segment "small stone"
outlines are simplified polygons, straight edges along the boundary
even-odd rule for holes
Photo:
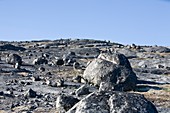
[[[156,68],[159,69],[164,68],[164,66],[160,64],[158,64]]]
[[[79,100],[76,98],[70,95],[61,94],[61,95],[57,97],[56,104],[56,108],[59,112],[60,110],[60,113],[66,113],[64,112],[68,110],[75,105]]]
[[[61,79],[57,79],[53,81],[52,80],[51,85],[53,87],[62,87],[64,85],[64,81]]]
[[[2,91],[0,91],[0,95],[3,95],[5,93]]]
[[[75,91],[75,93],[77,96],[89,94],[90,92],[89,93],[89,88],[85,85],[83,85]]]
[[[73,78],[73,82],[80,83],[81,83],[81,79],[82,77],[78,75],[79,76],[77,76]]]
[[[34,76],[30,78],[34,81],[40,81],[41,80],[39,76],[37,75]]]
[[[38,70],[42,72],[46,71],[45,70],[45,68],[43,67],[39,67]]]
[[[33,91],[30,87],[29,91],[28,89],[24,95],[26,97],[35,98],[37,95],[35,91]]]

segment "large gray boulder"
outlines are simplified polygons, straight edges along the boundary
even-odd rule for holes
[[[108,53],[101,53],[98,57],[98,58],[106,60],[118,65],[124,66],[130,69],[132,69],[130,63],[128,59],[124,54],[118,53],[112,53],[106,52]]]
[[[144,95],[130,93],[120,92],[93,92],[84,98],[79,102],[75,105],[69,110],[65,113],[158,113],[154,105],[143,96]]]
[[[86,80],[90,83],[91,83],[95,85],[99,86],[101,82],[110,83],[114,86],[114,90],[125,91],[129,90],[133,90],[135,88],[137,80],[136,74],[130,69],[124,66],[118,65],[106,60],[100,59],[95,59],[88,65],[84,72],[83,77]]]

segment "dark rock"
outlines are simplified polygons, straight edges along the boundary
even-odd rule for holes
[[[39,75],[34,75],[30,78],[34,81],[40,81],[41,79]]]
[[[3,91],[0,91],[0,95],[3,95],[4,94]]]
[[[81,100],[68,111],[66,112],[69,113],[158,113],[154,105],[146,99],[143,95],[130,93],[120,92],[95,92],[90,94]]]
[[[169,70],[170,70],[170,67],[167,66],[166,69]]]
[[[64,60],[61,58],[56,57],[56,60],[54,61],[54,65],[60,66],[64,65]]]
[[[164,66],[160,64],[158,64],[157,67],[158,69],[163,68],[164,68]]]
[[[22,59],[19,55],[15,54],[8,54],[6,58],[6,62],[13,65],[15,66],[13,67],[17,66],[17,69],[21,64],[22,66]]]
[[[137,78],[135,74],[131,69],[131,68],[129,69],[124,66],[118,65],[108,61],[100,59],[95,59],[90,63],[84,72],[83,77],[85,79],[89,82],[95,85],[97,85],[99,86],[101,82],[109,83],[107,82],[109,82],[113,84],[114,86],[114,90],[122,90],[120,91],[133,90],[135,88],[136,84]]]
[[[37,95],[37,93],[33,90],[31,88],[25,92],[24,96],[28,98],[28,97],[33,98],[35,98]]]
[[[73,77],[72,81],[75,82],[80,83],[82,78],[82,77],[78,75],[79,76]]]
[[[33,61],[33,64],[35,65],[48,64],[48,60],[44,57],[40,57],[36,59]]]
[[[64,113],[65,112],[75,105],[79,100],[76,98],[72,96],[63,94],[59,96],[58,95],[56,102],[56,108],[59,112],[60,110],[60,113]]]
[[[42,72],[46,71],[45,70],[45,68],[43,67],[39,67],[38,70]]]
[[[75,94],[78,96],[85,95],[91,93],[89,91],[89,87],[88,89],[87,85],[83,85],[75,91]]]
[[[75,71],[83,68],[81,66],[80,63],[76,62],[75,62],[73,64],[73,68]]]

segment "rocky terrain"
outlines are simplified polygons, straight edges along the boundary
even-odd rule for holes
[[[107,41],[84,39],[60,39],[58,40],[52,40],[28,41],[14,42],[0,41],[0,113],[80,113],[155,113],[170,113],[170,48],[161,46],[141,46],[133,44],[131,45],[124,45]]]

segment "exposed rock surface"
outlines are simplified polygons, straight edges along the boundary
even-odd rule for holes
[[[120,92],[110,92],[112,93],[106,92],[95,92],[88,95],[88,96],[83,99],[70,109],[67,113],[124,113],[128,112],[135,113],[158,113],[156,109],[153,104],[146,99],[143,95],[137,94],[128,93]]]
[[[88,39],[58,39],[53,41],[49,40],[29,41],[14,42],[0,41],[0,112],[15,113],[47,113],[66,112],[70,109],[75,111],[73,106],[75,105],[77,110],[86,109],[85,112],[97,110],[97,112],[111,112],[111,110],[117,110],[121,111],[123,109],[130,111],[129,106],[134,106],[136,109],[141,108],[146,111],[147,106],[146,101],[150,107],[150,102],[152,102],[160,113],[168,113],[170,109],[170,68],[170,54],[168,51],[167,47],[153,46],[141,46],[134,44],[128,46],[107,41],[94,40]],[[17,54],[21,60],[14,60],[13,56],[7,57],[8,54]],[[113,90],[127,91],[127,93],[122,92],[113,94]],[[59,99],[61,103],[57,103],[58,97],[62,95],[65,95],[63,99]],[[83,77],[85,73],[88,74],[86,81]],[[115,106],[113,105],[120,106],[113,109],[110,106]],[[138,94],[144,95],[147,100],[140,96]],[[66,107],[57,111],[57,104],[59,108]],[[92,84],[97,83],[97,87]],[[58,61],[56,58],[62,59]],[[22,61],[22,64],[18,63]],[[131,90],[130,92],[126,90]],[[79,99],[82,104],[81,105]]]
[[[106,60],[114,63],[115,64],[127,67],[128,69],[132,69],[130,63],[125,55],[117,53],[112,53],[106,52],[108,53],[101,53],[98,57],[98,58]]]

